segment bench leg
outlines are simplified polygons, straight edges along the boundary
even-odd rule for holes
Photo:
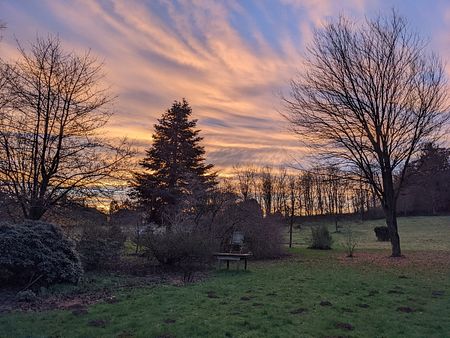
[[[229,260],[227,260],[227,270],[229,270]]]
[[[244,259],[245,263],[245,270],[247,270],[247,259],[246,258]]]

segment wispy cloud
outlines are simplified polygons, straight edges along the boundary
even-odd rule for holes
[[[110,135],[134,137],[143,147],[150,145],[152,127],[162,112],[168,108],[175,99],[187,98],[191,104],[204,136],[209,160],[225,171],[238,162],[264,164],[287,164],[305,151],[287,131],[285,122],[278,112],[281,107],[278,93],[286,91],[289,80],[302,68],[302,54],[311,38],[313,29],[329,18],[340,13],[360,18],[377,10],[384,10],[396,2],[391,3],[357,0],[345,1],[286,0],[274,1],[155,1],[94,1],[90,0],[64,1],[46,1],[8,2],[2,3],[2,15],[8,26],[2,46],[2,53],[12,55],[13,34],[21,40],[33,40],[36,34],[58,33],[66,47],[83,50],[89,48],[105,62],[108,83],[119,96],[115,106],[116,113],[109,127]],[[426,1],[415,3],[428,9]],[[408,15],[416,15],[414,11],[404,8]],[[444,14],[433,13],[441,18],[445,19]]]

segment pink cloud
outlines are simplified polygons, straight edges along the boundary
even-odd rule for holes
[[[295,22],[283,22],[292,18],[272,17],[271,9],[256,1],[255,5],[266,17],[266,30],[276,36],[276,44],[263,32],[254,15],[246,9],[242,1],[197,1],[155,2],[158,6],[148,6],[142,1],[114,1],[100,2],[88,0],[66,1],[47,1],[38,2],[47,13],[45,17],[35,17],[29,12],[18,10],[28,7],[25,3],[16,6],[7,3],[3,10],[14,31],[8,29],[2,49],[3,54],[13,54],[12,33],[20,39],[32,40],[37,30],[40,34],[59,33],[66,47],[78,50],[89,48],[105,62],[108,83],[119,96],[114,108],[117,112],[111,121],[109,131],[112,136],[127,135],[147,147],[151,141],[152,126],[163,111],[167,109],[175,99],[187,98],[193,107],[195,117],[199,118],[199,126],[203,131],[205,145],[210,154],[210,160],[218,163],[221,168],[229,170],[235,161],[240,161],[239,151],[258,164],[286,163],[306,151],[286,129],[286,123],[278,112],[282,105],[277,92],[286,90],[288,82],[302,66],[302,52],[311,39],[312,30],[330,17],[340,13],[362,17],[368,5],[362,0],[343,1],[283,0],[273,6],[285,6],[289,15],[300,18]],[[247,33],[255,42],[250,44],[239,28],[231,22],[234,15],[244,21]],[[162,8],[164,12],[157,12],[156,7]]]

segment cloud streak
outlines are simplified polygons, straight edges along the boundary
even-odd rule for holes
[[[209,160],[226,172],[236,163],[250,162],[262,165],[288,164],[305,152],[294,136],[288,133],[286,123],[278,112],[281,108],[279,92],[286,92],[289,81],[302,67],[302,55],[315,27],[339,13],[359,18],[366,14],[389,9],[393,3],[357,0],[346,1],[344,6],[336,1],[291,0],[269,1],[134,1],[48,0],[27,2],[11,1],[2,4],[2,13],[8,26],[2,46],[3,54],[13,55],[13,34],[21,40],[33,40],[36,34],[58,33],[65,46],[78,50],[92,49],[92,53],[104,59],[108,83],[119,97],[114,108],[116,113],[109,127],[109,134],[115,136],[129,136],[144,147],[150,145],[152,127],[162,112],[168,108],[175,99],[188,98],[203,134]],[[411,18],[420,15],[425,22],[433,19],[423,16],[420,7],[427,8],[427,2],[416,1],[417,9],[399,8],[401,12]],[[449,12],[444,3],[439,3],[431,14],[446,22]]]

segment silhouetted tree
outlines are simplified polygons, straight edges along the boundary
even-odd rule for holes
[[[63,50],[57,37],[37,38],[28,52],[19,45],[19,58],[13,63],[2,60],[0,64],[0,78],[2,82],[0,89],[0,180],[2,186],[20,207],[25,218],[38,220],[52,207],[62,201],[71,198],[90,198],[108,190],[108,185],[125,174],[125,161],[131,157],[132,153],[124,141],[116,145],[99,136],[99,131],[107,122],[112,113],[106,108],[113,98],[100,85],[103,77],[101,64],[87,52],[81,55]]]
[[[277,172],[273,174],[273,182],[274,180],[273,189],[273,203],[274,207],[273,208],[275,213],[281,213],[285,218],[289,217],[288,204],[288,176],[287,172],[285,168],[280,168]]]
[[[357,25],[342,17],[336,22],[329,23],[316,32],[307,59],[307,71],[298,79],[291,81],[291,96],[285,100],[288,112],[287,116],[296,132],[325,155],[337,159],[347,168],[352,168],[355,175],[361,174],[363,179],[371,185],[383,208],[390,235],[393,256],[401,256],[400,240],[397,225],[397,200],[408,164],[426,142],[433,138],[448,116],[445,112],[447,96],[444,66],[436,56],[427,54],[426,44],[416,34],[410,33],[406,21],[394,12],[388,17],[379,17],[373,20],[367,18],[364,24]]]
[[[338,223],[339,217],[343,212],[346,203],[345,199],[345,195],[349,187],[348,182],[345,178],[344,174],[337,166],[330,165],[325,167],[322,174],[322,179],[323,191],[325,203],[326,214],[333,217],[335,225],[335,231],[338,232],[339,228]]]
[[[170,209],[177,208],[186,196],[195,193],[196,197],[200,194],[199,190],[206,191],[216,184],[216,175],[212,171],[213,165],[205,163],[205,149],[199,144],[202,140],[196,127],[197,120],[190,120],[192,109],[184,98],[181,102],[175,101],[171,107],[162,116],[154,127],[153,144],[147,151],[145,157],[140,164],[147,172],[135,174],[134,194],[140,201],[142,205],[146,208],[149,220],[158,224],[170,223],[170,219],[164,219],[164,214],[168,213]]]
[[[301,198],[305,215],[310,216],[314,214],[314,200],[313,179],[313,175],[309,172],[303,172],[300,178],[300,188]]]
[[[399,203],[403,208],[403,212],[407,213],[409,212],[418,213],[433,214],[450,210],[450,150],[445,148],[439,147],[432,143],[428,143],[423,148],[419,158],[411,163],[407,171],[405,182],[399,199]]]
[[[234,167],[235,173],[237,180],[237,190],[240,196],[244,201],[249,199],[256,198],[256,191],[255,187],[257,174],[257,169],[252,167],[241,167],[238,165]]]
[[[293,227],[295,219],[296,211],[298,211],[299,198],[298,189],[298,182],[297,177],[293,175],[289,175],[287,179],[288,197],[289,201],[288,205],[289,229],[289,246],[291,249],[293,242]]]
[[[265,166],[267,167],[262,168],[260,174],[260,188],[261,200],[263,201],[265,213],[266,216],[272,213],[273,198],[274,182],[274,178],[271,167]]]

